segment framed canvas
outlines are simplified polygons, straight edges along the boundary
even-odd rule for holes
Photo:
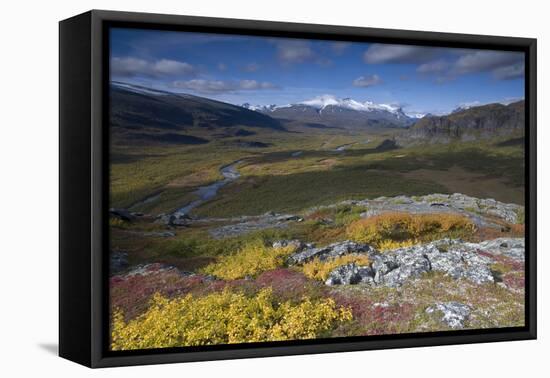
[[[91,367],[145,364],[531,339],[536,338],[536,45],[535,39],[102,11],[95,10],[60,22],[60,356]]]

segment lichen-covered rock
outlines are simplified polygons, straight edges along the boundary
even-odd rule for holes
[[[458,213],[467,217],[478,226],[497,227],[500,226],[494,223],[493,218],[498,218],[510,223],[517,223],[520,221],[518,214],[524,211],[523,206],[515,204],[502,203],[493,199],[480,199],[457,193],[449,195],[445,194],[433,194],[415,197],[402,196],[392,197],[380,197],[372,200],[352,201],[355,205],[365,206],[368,210],[359,215],[363,218],[368,218],[384,212],[395,211],[409,212],[418,214],[425,213]]]
[[[374,271],[371,267],[367,266],[360,266],[353,263],[343,265],[333,270],[329,275],[325,283],[325,284],[330,286],[335,285],[353,284],[365,283],[369,284],[373,282],[374,278]]]
[[[293,264],[300,265],[317,258],[322,261],[342,256],[353,253],[367,253],[374,252],[374,250],[371,246],[347,240],[346,241],[334,243],[324,247],[316,248],[307,248],[290,256],[288,260],[288,264]]]
[[[382,254],[374,257],[373,267],[375,270],[374,284],[384,286],[395,287],[400,286],[409,279],[418,277],[422,274],[431,270],[431,265],[429,260],[420,253],[414,253],[408,254],[405,252],[389,255]]]
[[[177,268],[173,266],[159,263],[153,263],[149,264],[142,264],[135,266],[130,270],[121,276],[125,278],[136,276],[146,276],[155,274],[157,275],[161,273],[175,273],[181,276],[192,276],[195,274],[191,272],[181,271]]]
[[[278,240],[272,243],[272,247],[275,248],[282,248],[290,246],[294,247],[295,251],[299,251],[303,249],[304,248],[313,248],[313,245],[309,243],[304,243],[299,240],[295,239],[291,240]]]
[[[289,214],[280,214],[269,212],[259,216],[245,216],[237,218],[221,219],[220,220],[232,223],[226,225],[214,228],[209,231],[210,235],[216,239],[220,239],[237,236],[260,230],[271,228],[273,229],[280,228],[286,228],[293,222],[300,222],[304,220],[301,217]]]
[[[157,222],[168,226],[183,227],[189,226],[192,220],[193,219],[186,214],[180,213],[175,213],[171,214],[160,214],[157,218]]]
[[[491,265],[495,262],[491,255],[504,255],[519,260],[524,258],[524,246],[522,239],[508,238],[502,238],[478,243],[470,243],[455,239],[443,239],[429,243],[396,249],[379,253],[371,249],[366,251],[371,261],[372,280],[356,280],[344,279],[353,267],[347,266],[341,270],[338,266],[329,276],[342,279],[330,280],[330,285],[364,283],[375,286],[399,287],[409,280],[420,277],[424,272],[435,271],[442,272],[454,279],[466,279],[474,283],[479,284],[494,282],[495,280]],[[305,261],[326,252],[319,248],[312,250],[305,250],[301,253],[293,255],[294,261]]]
[[[456,329],[464,328],[464,323],[469,317],[471,310],[469,306],[462,303],[456,302],[445,302],[443,303],[436,303],[435,305],[431,306],[426,309],[426,313],[431,314],[435,313],[440,315],[440,320],[451,328]]]
[[[480,248],[493,254],[499,255],[503,255],[511,258],[517,261],[525,261],[525,242],[524,238],[497,238],[499,239],[490,240],[479,243]]]

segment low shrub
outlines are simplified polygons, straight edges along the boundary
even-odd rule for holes
[[[287,257],[295,251],[295,247],[291,246],[276,248],[266,246],[263,241],[258,240],[249,243],[240,248],[236,253],[231,254],[220,257],[217,262],[209,265],[203,269],[203,273],[211,274],[223,279],[229,280],[243,278],[247,276],[254,276],[262,272],[274,269],[283,266]]]
[[[125,229],[128,228],[128,222],[125,221],[119,218],[116,218],[113,217],[109,218],[109,226],[112,227]]]
[[[525,222],[525,212],[524,208],[521,208],[516,211],[517,216],[516,223],[517,224],[523,225]]]
[[[339,266],[351,263],[355,263],[358,265],[369,265],[370,263],[368,256],[362,255],[355,255],[351,254],[349,255],[341,256],[334,259],[328,260],[323,261],[318,258],[315,258],[309,262],[305,263],[302,267],[302,270],[305,275],[310,278],[325,281],[332,270],[333,270]]]
[[[368,243],[382,249],[387,249],[409,245],[414,243],[433,240],[444,237],[450,237],[454,238],[471,236],[476,230],[476,226],[467,218],[463,216],[454,214],[416,214],[393,212],[385,213],[369,218],[356,221],[350,224],[346,230],[348,237],[358,242]]]
[[[360,214],[368,210],[363,206],[341,205],[336,208],[334,219],[335,225],[346,225],[356,220],[360,219]]]
[[[213,293],[201,298],[195,298],[191,295],[171,300],[158,294],[153,297],[149,310],[135,319],[125,323],[123,312],[117,311],[113,314],[111,329],[111,350],[123,350],[223,344],[317,338],[325,335],[338,324],[352,319],[351,311],[347,308],[336,306],[334,300],[328,299],[313,301],[305,297],[298,305],[287,302],[276,304],[270,288],[262,290],[252,297],[248,297],[241,293],[233,293],[228,290],[218,293]]]

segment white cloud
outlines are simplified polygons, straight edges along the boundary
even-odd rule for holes
[[[488,73],[498,80],[504,80],[524,77],[524,59],[522,53],[507,51],[479,50],[430,47],[405,45],[373,44],[365,52],[363,57],[365,62],[369,64],[417,64],[416,71],[421,74],[434,75],[437,82],[442,83],[453,80],[462,75],[478,73]]]
[[[436,73],[440,73],[445,71],[449,68],[449,64],[447,61],[440,59],[442,60],[437,60],[430,62],[424,63],[418,66],[417,68],[417,72],[425,74]]]
[[[374,74],[375,75],[361,76],[357,78],[353,81],[353,85],[357,87],[365,87],[363,88],[369,87],[383,83],[382,82],[382,80],[378,75]]]
[[[127,77],[141,76],[158,77],[195,75],[195,68],[189,63],[166,59],[162,59],[154,61],[148,61],[143,59],[131,57],[115,57],[111,59],[111,71],[114,76]]]
[[[366,51],[363,56],[365,62],[370,64],[393,63],[421,63],[426,62],[433,58],[438,49],[434,48],[418,46],[406,45],[376,44],[372,44]]]
[[[275,41],[277,48],[277,54],[278,58],[281,62],[285,64],[300,63],[313,59],[315,55],[310,45],[310,41],[292,40],[282,40],[280,41]]]
[[[501,80],[508,80],[513,79],[520,78],[524,77],[525,73],[525,66],[523,62],[521,63],[515,64],[507,66],[499,67],[493,71],[493,75],[496,79]]]
[[[522,60],[523,56],[517,53],[504,52],[500,51],[475,51],[461,56],[454,65],[453,71],[459,74],[482,72],[495,70],[513,64],[517,64],[518,60]]]
[[[347,42],[339,41],[340,42],[335,42],[331,43],[330,47],[334,54],[339,55],[343,54],[347,48],[351,46],[351,42]]]
[[[274,89],[278,88],[275,85],[269,82],[261,82],[254,80],[226,81],[220,80],[192,79],[193,80],[181,81],[173,81],[172,86],[176,88],[190,90],[200,93],[209,94],[214,94],[244,91]]]

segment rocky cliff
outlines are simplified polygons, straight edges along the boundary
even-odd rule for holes
[[[412,126],[409,131],[403,139],[403,142],[412,141],[424,141],[440,143],[445,143],[457,140],[465,141],[491,138],[497,136],[516,135],[523,135],[525,126],[525,107],[524,100],[507,105],[497,104],[491,104],[460,110],[444,116],[427,116],[421,119]]]

